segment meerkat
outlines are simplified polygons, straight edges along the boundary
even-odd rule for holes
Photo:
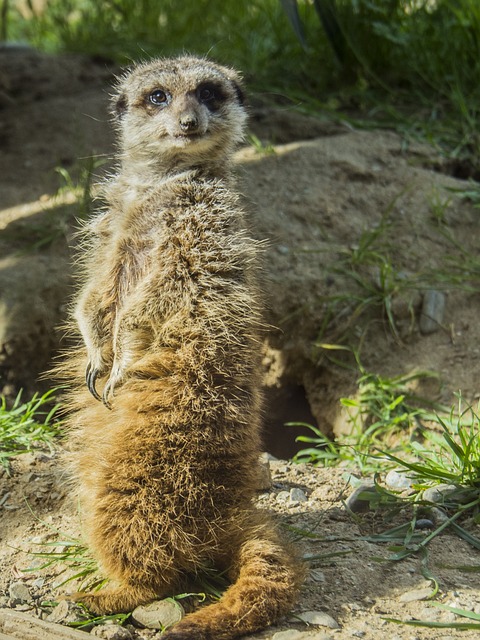
[[[86,224],[79,292],[73,316],[79,333],[79,344],[62,367],[71,384],[69,425],[85,537],[102,570],[114,585],[94,593],[73,594],[96,614],[130,611],[138,605],[174,594],[203,569],[213,567],[225,572],[232,583],[219,601],[192,612],[161,636],[166,639],[225,640],[264,628],[286,615],[296,600],[304,569],[269,518],[253,506],[260,441],[260,363],[261,297],[257,283],[259,243],[251,238],[233,178],[232,153],[243,137],[246,114],[240,76],[235,71],[201,58],[187,56],[141,63],[120,80],[112,104],[119,136],[119,170],[104,186],[105,209]]]

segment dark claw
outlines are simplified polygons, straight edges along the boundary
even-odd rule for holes
[[[103,401],[101,397],[96,390],[96,381],[98,377],[99,373],[97,369],[93,369],[89,362],[86,369],[86,381],[87,387],[95,399],[99,401]]]
[[[106,408],[110,410],[112,409],[111,405],[108,399],[108,397],[110,394],[111,387],[109,383],[106,384],[101,400]]]

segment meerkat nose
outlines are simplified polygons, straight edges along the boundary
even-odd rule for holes
[[[199,123],[198,118],[195,113],[188,112],[183,114],[179,118],[179,123],[181,130],[187,133],[190,132],[194,132],[197,130]]]

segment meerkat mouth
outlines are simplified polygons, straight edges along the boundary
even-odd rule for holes
[[[193,141],[201,138],[204,137],[204,134],[198,133],[193,133],[191,134],[175,134],[173,137],[176,139]]]
[[[196,141],[201,139],[207,137],[207,132],[193,132],[189,133],[177,133],[173,135],[173,138],[177,140],[192,141]]]

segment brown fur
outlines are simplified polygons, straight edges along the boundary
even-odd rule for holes
[[[94,594],[76,594],[95,614],[127,611],[142,603],[176,593],[190,576],[209,566],[228,571],[232,584],[220,601],[191,614],[161,637],[226,640],[265,627],[287,613],[297,597],[303,569],[280,538],[269,518],[252,507],[260,443],[259,342],[261,311],[255,273],[258,243],[250,238],[242,209],[232,185],[231,154],[242,135],[245,118],[239,78],[233,71],[199,58],[184,57],[141,65],[121,80],[115,100],[121,144],[119,173],[105,186],[106,211],[88,223],[80,291],[74,315],[84,343],[63,365],[63,375],[72,382],[70,425],[85,535],[103,570],[117,585]],[[169,104],[154,105],[148,96],[161,88]],[[84,384],[85,368],[91,395]],[[103,388],[103,404],[96,389]]]

